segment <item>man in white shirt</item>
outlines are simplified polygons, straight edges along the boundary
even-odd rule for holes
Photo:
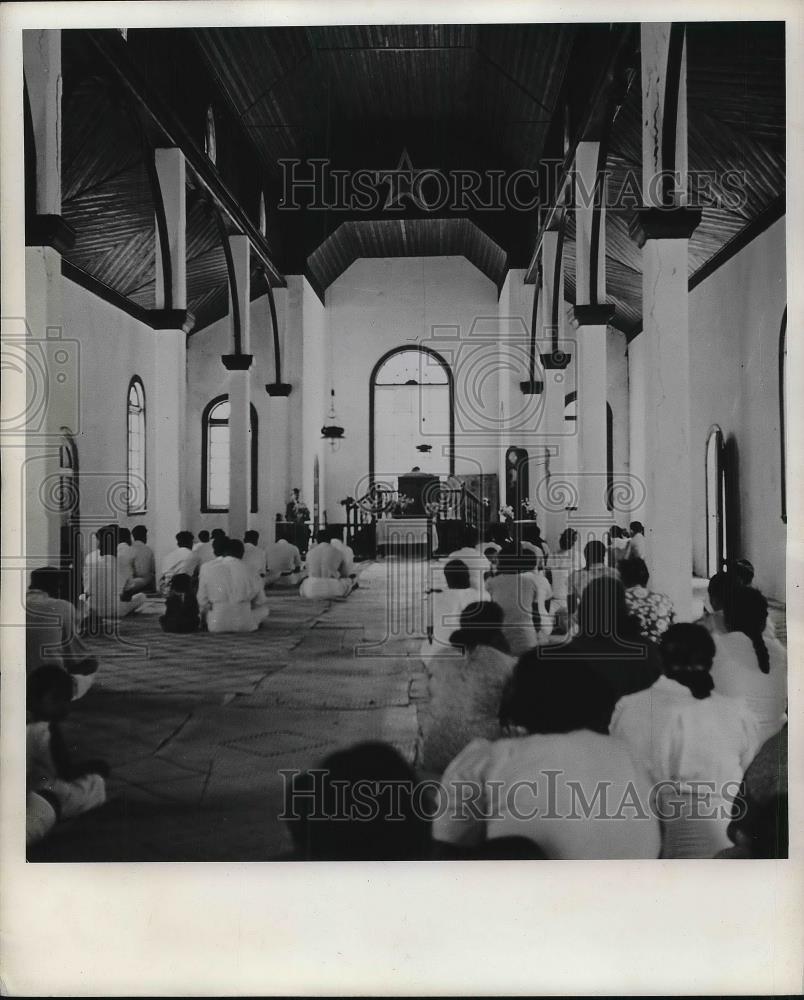
[[[133,577],[133,552],[131,543],[132,537],[130,530],[126,528],[122,527],[118,529],[118,542],[116,554],[118,565],[118,571],[124,583],[122,590],[128,591]]]
[[[199,558],[197,553],[192,550],[193,536],[190,531],[180,531],[176,536],[177,548],[171,552],[163,559],[159,584],[160,593],[167,596],[173,576],[180,574],[185,574],[192,577],[199,568]]]
[[[264,606],[253,607],[252,603],[262,596],[261,588],[242,561],[243,542],[218,536],[213,543],[215,558],[202,566],[199,572],[198,603],[209,632],[251,632],[257,630],[262,622],[268,617],[269,609]]]
[[[282,538],[267,546],[265,551],[266,573],[266,581],[270,586],[287,587],[298,586],[303,577],[301,555],[298,548],[286,539]]]
[[[253,574],[257,576],[261,579],[265,578],[267,572],[265,551],[259,544],[259,532],[255,530],[249,530],[245,533],[244,540],[244,548],[243,561]]]
[[[485,587],[485,575],[491,571],[491,564],[486,556],[478,548],[478,531],[470,526],[464,528],[462,547],[448,554],[448,560],[460,560],[466,565],[470,572],[472,588],[481,592]]]
[[[629,526],[631,536],[624,554],[624,558],[636,558],[645,559],[645,544],[644,527],[641,522],[633,521]]]
[[[347,564],[345,555],[329,543],[327,531],[323,530],[318,532],[317,543],[308,553],[307,564],[308,577],[301,583],[300,592],[301,597],[313,599],[347,597],[354,587],[354,582],[346,572]]]
[[[214,555],[212,544],[209,531],[205,530],[200,530],[198,536],[198,540],[193,547],[193,550],[196,554],[199,560],[199,566],[213,559]]]
[[[145,600],[144,593],[135,594],[129,601],[121,598],[126,581],[121,574],[116,555],[118,540],[118,530],[116,525],[110,525],[97,532],[98,549],[90,554],[85,561],[84,583],[85,597],[85,618],[113,619],[123,617],[135,611]]]
[[[131,574],[126,587],[126,592],[129,596],[139,592],[145,592],[153,590],[155,586],[155,561],[153,551],[147,544],[147,528],[143,525],[137,525],[132,530],[131,559]]]

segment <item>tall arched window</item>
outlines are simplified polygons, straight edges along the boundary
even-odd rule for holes
[[[614,510],[613,498],[614,476],[614,452],[613,440],[614,436],[613,425],[613,411],[611,406],[608,402],[606,405],[606,504],[609,511]]]
[[[128,515],[145,513],[147,504],[146,473],[146,422],[145,397],[143,384],[139,376],[133,376],[129,384],[127,398],[127,511]]]
[[[371,482],[376,475],[385,479],[393,478],[417,465],[424,472],[439,475],[452,475],[454,471],[454,386],[452,372],[442,357],[431,349],[402,347],[392,350],[379,360],[372,371],[370,384],[369,445],[369,463]]]
[[[781,517],[784,523],[787,523],[786,491],[786,360],[787,353],[786,348],[786,331],[787,309],[785,306],[780,329],[778,356],[778,386],[779,408],[780,444],[780,480],[781,502]]]
[[[706,544],[707,577],[710,577],[721,570],[726,556],[726,484],[725,451],[723,434],[719,426],[715,425],[710,429],[707,439],[705,464]]]
[[[202,418],[201,502],[203,512],[227,512],[229,507],[230,417],[230,406],[228,395],[222,395],[212,400],[205,408]],[[255,407],[250,405],[250,511],[255,514],[258,508],[258,419]]]
[[[217,149],[215,119],[212,106],[210,105],[207,110],[205,128],[205,140],[204,144],[205,152],[207,156],[214,165],[217,161]]]

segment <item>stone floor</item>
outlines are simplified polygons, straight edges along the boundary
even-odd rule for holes
[[[424,591],[419,578],[427,564],[390,559],[364,567],[359,588],[344,602],[308,602],[294,592],[270,593],[271,615],[264,629],[249,635],[164,635],[159,628],[157,602],[119,624],[119,636],[90,639],[103,665],[97,681],[63,725],[75,758],[101,757],[109,761],[108,802],[98,810],[61,825],[29,859],[58,861],[165,860],[266,860],[286,855],[291,844],[279,816],[283,794],[282,769],[314,767],[329,752],[364,739],[388,741],[415,763],[418,732],[416,697],[421,688],[422,668],[417,656],[424,622],[412,595]]]

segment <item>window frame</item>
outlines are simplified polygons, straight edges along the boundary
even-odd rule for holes
[[[126,512],[128,516],[147,514],[148,504],[147,457],[147,399],[142,378],[136,373],[129,380],[126,397],[125,421],[126,433]],[[132,476],[131,453],[131,427],[132,405],[131,397],[133,389],[139,392],[141,400],[139,410],[141,449],[140,469],[136,474],[141,476],[142,484],[142,502],[138,505],[132,504],[132,498],[139,494],[139,489],[132,491],[131,480]]]
[[[221,403],[229,401],[229,396],[226,392],[209,401],[202,412],[201,433],[201,498],[200,508],[202,513],[213,513],[218,514],[229,513],[230,509],[229,505],[224,507],[210,506],[209,499],[208,463],[209,459],[209,426],[229,426],[231,418],[221,419],[211,419],[211,415]],[[250,513],[258,513],[259,459],[259,421],[256,409],[252,401],[250,408],[251,451],[250,458]],[[231,437],[229,441],[231,447]]]

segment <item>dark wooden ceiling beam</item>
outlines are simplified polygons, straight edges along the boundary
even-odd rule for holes
[[[193,173],[234,227],[249,238],[252,250],[262,263],[275,287],[286,287],[285,279],[272,260],[267,242],[249,218],[246,212],[221,177],[214,165],[197,145],[169,106],[141,77],[128,55],[125,41],[118,31],[111,29],[92,29],[86,33],[113,74],[117,77],[134,103],[161,135],[167,143],[180,149]]]

